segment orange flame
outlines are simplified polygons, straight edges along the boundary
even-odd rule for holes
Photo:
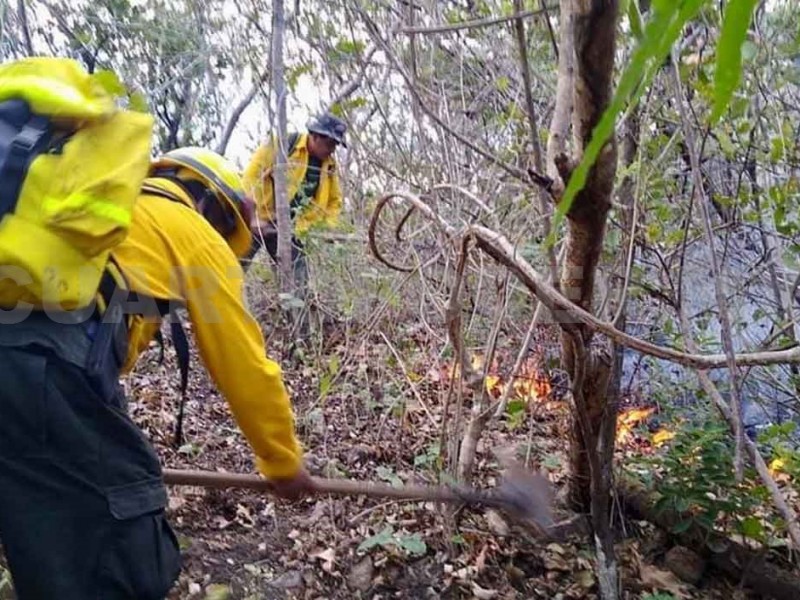
[[[643,421],[655,411],[654,407],[644,409],[631,409],[620,414],[618,418],[616,437],[617,443],[625,443],[631,438],[633,429],[636,425]]]
[[[769,470],[770,474],[774,477],[778,474],[784,469],[785,465],[785,461],[781,458],[776,458],[771,461],[769,466]]]
[[[550,397],[552,387],[549,379],[537,366],[536,358],[531,358],[522,364],[514,380],[509,394],[511,398],[527,401],[543,401]],[[499,398],[508,391],[509,383],[501,378],[498,366],[494,360],[487,370],[484,380],[485,390],[495,398]],[[445,378],[449,378],[459,373],[459,366],[457,362],[445,366],[440,373],[433,373],[434,380],[439,381]],[[478,372],[485,368],[485,358],[482,354],[476,353],[470,357],[471,368]]]
[[[653,434],[652,441],[655,446],[658,447],[662,445],[668,441],[674,438],[676,434],[673,432],[664,428],[662,428]]]

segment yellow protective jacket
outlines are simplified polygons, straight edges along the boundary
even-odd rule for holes
[[[295,436],[294,415],[279,365],[266,356],[262,332],[243,302],[243,273],[235,255],[223,239],[202,216],[195,211],[189,198],[178,185],[163,179],[149,179],[148,183],[154,184],[185,201],[185,205],[170,199],[143,193],[135,204],[131,227],[127,237],[112,253],[133,292],[152,298],[179,301],[187,308],[201,357],[218,389],[227,401],[235,419],[253,449],[258,470],[268,478],[291,477],[297,473],[302,464],[302,450]],[[130,329],[128,356],[123,372],[130,371],[140,355],[148,346],[159,326],[158,318],[135,316]]]
[[[332,156],[322,162],[320,182],[313,200],[297,214],[294,225],[295,233],[303,233],[315,224],[320,223],[330,226],[336,226],[342,205],[342,194],[335,160]],[[274,219],[274,192],[272,176],[277,145],[274,139],[271,143],[261,145],[253,155],[243,174],[242,179],[246,192],[252,196],[256,203],[258,216],[263,223]],[[300,135],[294,149],[288,158],[287,178],[288,196],[289,202],[293,198],[304,180],[309,161],[309,153],[307,145],[308,133]]]

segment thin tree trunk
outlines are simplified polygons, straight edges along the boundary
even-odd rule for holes
[[[543,159],[539,133],[538,122],[533,97],[529,63],[528,59],[525,26],[523,19],[518,17],[514,23],[517,44],[520,57],[520,63],[525,91],[526,105],[529,122],[529,133],[534,169],[536,173],[543,173]],[[542,231],[543,239],[548,239],[551,231],[550,213],[552,212],[549,202],[549,195],[541,186],[537,186],[536,191],[542,218]],[[557,282],[555,250],[551,245],[547,249],[547,257],[550,270],[550,278],[553,283]],[[514,4],[516,13],[521,13],[523,9],[523,0],[515,0]]]
[[[560,174],[556,166],[557,157],[565,155],[567,150],[567,143],[573,106],[574,52],[574,34],[571,21],[573,0],[560,0],[560,27],[561,49],[558,60],[558,74],[556,91],[555,106],[550,126],[550,133],[547,144],[547,175],[555,182],[553,194],[557,196],[564,192],[565,182],[561,180]]]
[[[578,161],[591,138],[592,130],[610,101],[617,11],[617,3],[612,0],[575,0],[573,16],[574,30],[575,73],[573,127],[575,138],[579,141],[574,162]],[[616,169],[616,145],[613,137],[600,154],[588,177],[585,187],[577,196],[568,214],[565,261],[561,277],[562,293],[585,310],[592,312],[596,270],[602,248]],[[584,392],[589,421],[592,425],[592,435],[598,434],[606,403],[606,387],[611,374],[610,357],[592,357],[592,352],[585,352],[591,364],[585,370],[585,385]],[[574,441],[571,447],[571,478],[570,495],[574,505],[585,510],[590,506],[590,475],[586,454],[598,451],[589,440],[584,440],[576,419],[573,428]],[[562,363],[569,374],[576,369],[572,338],[564,334]],[[589,350],[592,339],[592,330],[578,323],[584,348]],[[570,51],[563,43],[562,55]]]
[[[26,50],[28,56],[34,56],[34,50],[31,38],[27,17],[26,5],[26,0],[18,0],[17,7],[18,5],[18,14],[19,18]]]
[[[294,291],[294,282],[291,255],[292,226],[289,211],[286,176],[287,158],[286,140],[287,136],[286,93],[283,58],[283,42],[285,27],[284,0],[273,0],[273,6],[271,66],[276,113],[277,151],[272,175],[274,188],[275,209],[278,237],[278,256],[281,290],[285,293]]]
[[[562,364],[571,377],[573,398],[575,404],[570,455],[571,476],[569,493],[572,503],[581,509],[590,511],[598,562],[597,572],[601,599],[608,600],[619,598],[619,584],[610,521],[610,500],[613,477],[612,468],[617,407],[615,392],[609,385],[614,373],[614,359],[610,352],[592,343],[592,331],[583,324],[562,328]],[[561,43],[561,58],[574,51],[573,107],[572,120],[574,155],[571,161],[566,157],[557,157],[563,181],[568,182],[570,165],[579,162],[597,124],[611,100],[618,8],[617,0],[563,0],[561,18],[571,20],[574,38],[572,47]],[[616,143],[613,137],[603,149],[591,170],[584,187],[576,197],[567,215],[564,263],[561,278],[561,292],[585,310],[592,312],[597,265],[601,254],[616,171]]]
[[[734,429],[735,445],[734,468],[736,481],[742,481],[744,473],[744,432],[740,392],[740,379],[735,359],[735,351],[732,338],[732,327],[723,277],[722,267],[719,263],[715,248],[715,240],[709,207],[710,200],[707,196],[701,172],[698,151],[691,125],[688,119],[688,114],[677,65],[673,62],[673,82],[694,181],[694,192],[701,209],[703,227],[708,245],[720,326],[720,334],[730,376],[731,388],[730,387],[731,409],[734,419]]]

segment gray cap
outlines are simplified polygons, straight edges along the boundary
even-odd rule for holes
[[[345,135],[347,128],[346,123],[340,119],[329,113],[323,113],[312,118],[307,124],[308,131],[328,137],[345,147],[347,147],[345,140]]]

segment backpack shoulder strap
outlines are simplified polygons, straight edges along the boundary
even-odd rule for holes
[[[287,158],[292,155],[296,148],[300,139],[301,134],[297,132],[294,132],[290,134],[286,140],[287,142],[287,150],[286,154]],[[278,141],[276,136],[274,143],[276,149],[277,147]],[[278,153],[276,152],[274,156]]]
[[[182,443],[184,412],[188,382],[188,374],[190,363],[190,347],[188,338],[179,315],[170,305],[169,301],[155,299],[158,312],[160,316],[169,318],[170,332],[175,352],[181,380],[180,384],[181,396],[176,426],[174,444],[177,449]],[[167,199],[186,206],[185,201],[176,195],[158,186],[144,182],[142,186],[142,192]],[[163,363],[165,343],[162,333],[159,329],[154,336],[160,347],[160,353],[159,362]]]
[[[289,136],[288,141],[287,157],[293,153],[296,148],[300,138],[300,134],[298,132],[294,132]]]

